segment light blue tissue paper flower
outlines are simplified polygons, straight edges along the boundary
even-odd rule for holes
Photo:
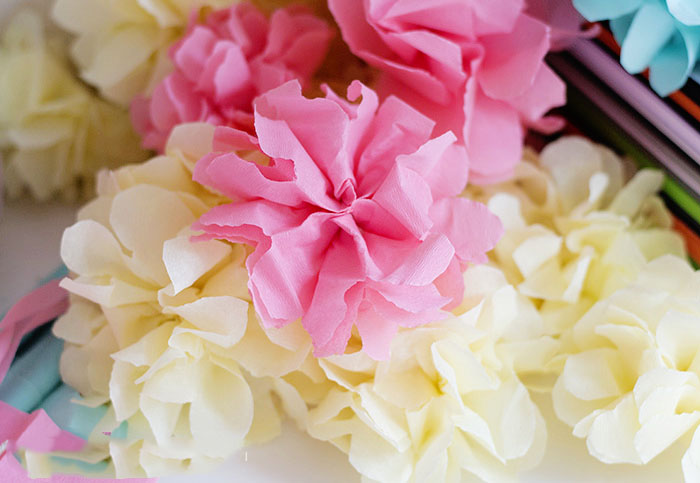
[[[621,64],[630,73],[637,74],[649,67],[650,71],[649,81],[653,89],[661,95],[665,96],[682,87],[697,66],[700,53],[700,0],[574,0],[574,5],[584,17],[590,21],[610,20],[611,29],[616,39],[621,46]]]

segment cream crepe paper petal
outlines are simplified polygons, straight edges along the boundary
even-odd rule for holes
[[[208,272],[231,253],[231,247],[225,243],[213,240],[195,244],[191,243],[189,234],[168,240],[163,245],[163,262],[169,278],[172,282],[175,294],[191,286],[202,276]]]
[[[695,430],[690,446],[682,458],[682,464],[683,474],[686,481],[697,481],[700,477],[700,431]]]

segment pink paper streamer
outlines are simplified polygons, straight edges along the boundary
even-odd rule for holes
[[[68,307],[68,296],[66,291],[59,287],[59,280],[54,280],[33,291],[21,299],[10,309],[0,323],[0,383],[2,382],[13,360],[23,336],[40,326],[57,317],[66,311]]]

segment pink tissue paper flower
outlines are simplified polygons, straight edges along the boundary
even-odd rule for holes
[[[349,103],[324,86],[325,98],[308,99],[302,96],[300,83],[292,80],[255,100],[255,137],[229,128],[218,128],[213,152],[197,162],[193,179],[230,197],[234,202],[211,209],[193,228],[204,231],[203,239],[215,238],[251,244],[256,248],[247,260],[250,293],[263,324],[278,328],[301,318],[303,326],[311,336],[317,357],[343,353],[355,327],[366,353],[377,360],[389,357],[391,340],[399,327],[413,327],[443,318],[446,310],[455,307],[463,298],[462,264],[486,261],[485,253],[493,247],[503,231],[499,220],[482,204],[458,197],[466,185],[469,165],[465,150],[451,132],[433,138],[434,122],[397,98],[389,97],[380,105],[376,93],[356,80],[348,89]],[[262,152],[269,159],[261,161],[253,152]]]
[[[227,9],[210,13],[202,25],[193,20],[185,37],[172,46],[169,55],[176,68],[154,90],[150,99],[136,97],[131,107],[132,120],[136,129],[143,137],[143,147],[162,151],[172,128],[184,122],[203,121],[216,125],[226,125],[248,130],[252,130],[252,101],[257,95],[293,79],[300,79],[305,85],[325,58],[333,33],[329,25],[302,6],[294,6],[275,10],[270,19],[250,3],[239,3]]]
[[[329,7],[341,30],[344,39],[355,54],[383,72],[380,82],[380,91],[397,95],[437,122],[437,132],[452,130],[466,146],[470,157],[471,181],[481,183],[500,181],[509,177],[515,164],[520,160],[526,126],[549,133],[561,127],[562,120],[544,116],[549,109],[565,103],[565,85],[543,61],[550,48],[550,28],[543,22],[524,13],[524,0],[329,0]]]

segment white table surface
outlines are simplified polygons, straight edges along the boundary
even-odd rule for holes
[[[59,248],[61,233],[74,219],[76,207],[59,203],[38,204],[25,201],[6,203],[0,218],[0,314],[6,310],[60,264]],[[234,456],[215,472],[205,476],[184,476],[161,478],[161,483],[230,482],[253,482],[257,483],[290,482],[320,483],[331,482],[357,482],[360,478],[350,465],[346,456],[329,444],[314,440],[297,430],[293,424],[285,424],[282,435],[267,445],[250,448]],[[579,483],[602,482],[668,483],[681,482],[680,460],[686,446],[677,444],[653,462],[643,467],[628,465],[604,465],[588,455],[584,442],[571,436],[570,429],[554,417],[547,397],[535,396],[546,418],[548,427],[548,449],[543,462],[536,470],[523,475],[521,481],[530,483],[561,482]],[[0,0],[0,20],[15,5],[22,0]],[[48,0],[23,0],[30,3],[47,5]]]

